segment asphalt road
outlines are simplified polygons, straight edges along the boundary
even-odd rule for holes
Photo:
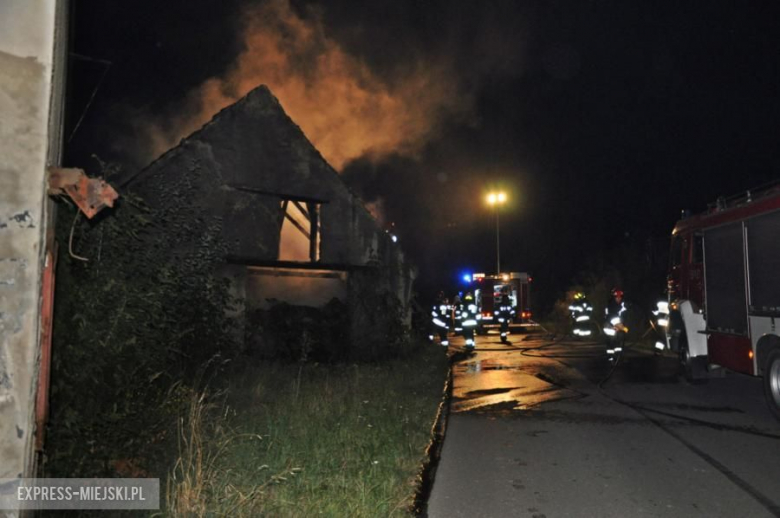
[[[501,345],[497,336],[479,337],[475,355],[457,360],[453,368],[453,393],[444,441],[427,508],[428,517],[548,517],[759,517],[780,516],[780,424],[772,418],[763,399],[761,379],[730,373],[698,386],[678,378],[675,359],[629,347],[615,367],[608,360],[601,344],[534,335],[511,335],[512,345]],[[455,339],[449,353],[457,352],[463,342]]]

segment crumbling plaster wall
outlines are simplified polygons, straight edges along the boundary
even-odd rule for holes
[[[59,163],[64,62],[65,2],[31,2],[24,0],[6,0],[0,4],[0,478],[32,476],[34,468],[33,451],[35,399],[40,348],[40,294],[46,233],[51,217],[51,208],[47,199],[46,166]]]

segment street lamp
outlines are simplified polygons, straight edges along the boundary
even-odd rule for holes
[[[507,195],[503,192],[492,192],[487,195],[487,203],[495,208],[496,222],[496,240],[497,262],[497,269],[496,274],[500,275],[501,272],[500,267],[500,242],[499,219],[499,206],[505,203],[507,199]]]

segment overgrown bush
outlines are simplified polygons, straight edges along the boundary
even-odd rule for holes
[[[349,283],[349,304],[351,336],[351,359],[359,361],[374,361],[402,357],[411,353],[410,348],[414,342],[410,338],[408,329],[403,325],[403,309],[399,300],[388,288],[381,272],[377,267],[351,273]]]
[[[396,297],[381,289],[381,285],[365,286],[363,282],[353,280],[349,282],[360,282],[359,291],[351,295],[349,305],[335,298],[321,308],[291,305],[284,302],[277,302],[267,309],[256,309],[250,312],[247,322],[247,330],[249,353],[261,358],[295,362],[306,361],[329,363],[357,361],[377,361],[401,357],[409,353],[414,342],[402,322],[402,309]]]
[[[349,359],[349,320],[347,306],[339,300],[334,298],[322,308],[295,306],[279,301],[268,309],[257,309],[251,312],[247,320],[249,352],[258,357],[288,361],[338,362]]]

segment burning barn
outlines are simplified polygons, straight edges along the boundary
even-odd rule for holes
[[[226,253],[219,273],[230,280],[232,292],[240,302],[238,316],[282,302],[294,306],[323,307],[334,299],[343,302],[351,317],[353,342],[360,339],[355,323],[370,321],[372,308],[358,302],[366,296],[366,289],[383,301],[390,299],[408,328],[411,321],[410,301],[414,270],[407,264],[394,236],[385,231],[285,112],[267,87],[259,86],[233,105],[222,110],[208,123],[142,170],[113,182],[121,190],[136,193],[151,207],[179,204],[187,205],[200,215],[193,224],[216,223]],[[203,246],[197,242],[178,246],[173,252],[187,254],[182,248]]]

